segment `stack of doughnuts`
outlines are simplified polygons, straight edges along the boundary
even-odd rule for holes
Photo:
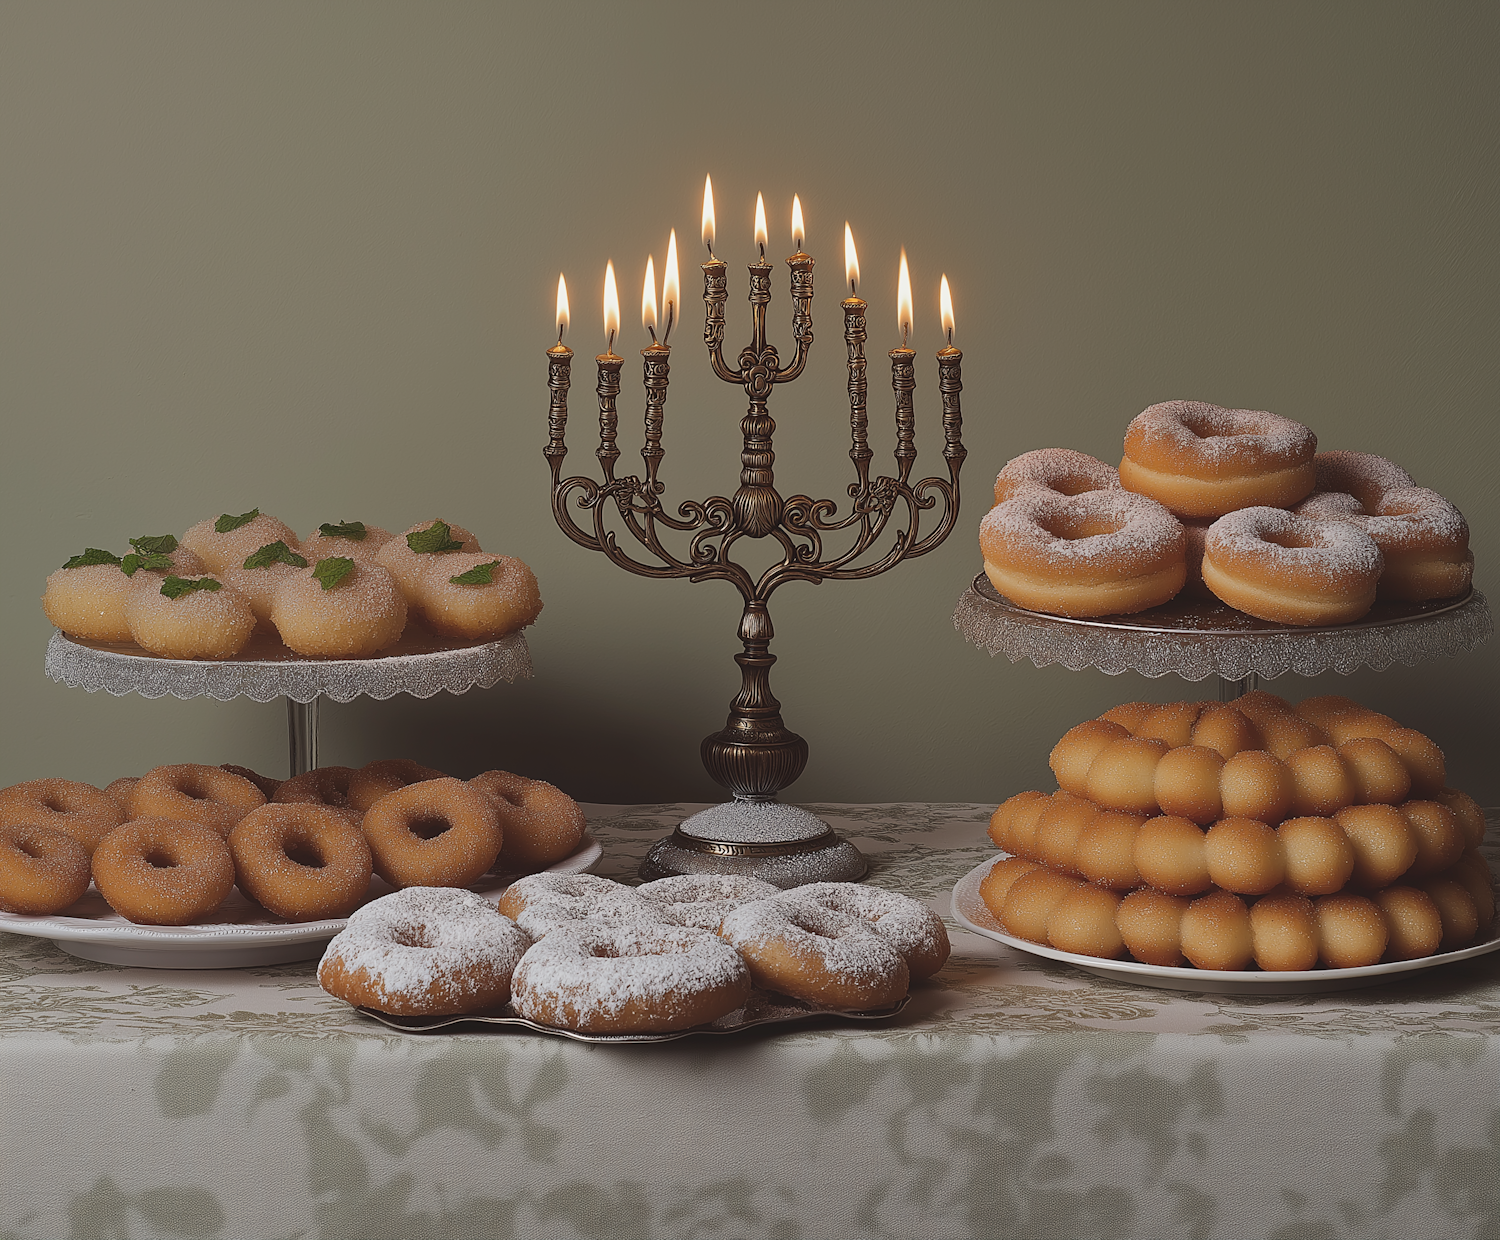
[[[1069,730],[1051,752],[1057,792],[1020,792],[996,809],[988,834],[1009,856],[992,868],[981,887],[984,901],[1009,933],[1079,954],[1134,957],[1147,963],[1217,969],[1345,967],[1424,956],[1465,946],[1493,925],[1495,905],[1489,867],[1477,850],[1486,830],[1482,811],[1467,794],[1447,787],[1442,752],[1430,739],[1344,697],[1311,698],[1295,707],[1275,695],[1258,691],[1232,703],[1128,703]]]
[[[305,658],[342,659],[367,658],[397,643],[414,611],[434,633],[470,641],[490,641],[535,622],[542,605],[535,576],[520,559],[482,552],[472,533],[439,519],[418,523],[399,535],[359,522],[326,523],[303,540],[279,520],[255,510],[238,516],[226,514],[196,524],[180,537],[162,535],[130,540],[137,550],[123,557],[92,547],[49,576],[42,603],[50,622],[73,639],[105,643],[134,643],[152,654],[179,659],[224,660],[239,655],[255,630],[276,633],[289,649]]]
[[[1024,608],[1074,617],[1132,614],[1165,603],[1178,594],[1215,598],[1257,618],[1298,626],[1343,624],[1363,616],[1377,598],[1413,602],[1457,596],[1470,586],[1473,563],[1467,524],[1455,506],[1382,457],[1347,451],[1316,453],[1317,439],[1307,427],[1269,412],[1221,408],[1204,402],[1174,401],[1151,406],[1130,422],[1118,470],[1083,453],[1057,448],[1028,452],[1008,463],[996,479],[993,507],[980,524],[985,573],[998,591]]]

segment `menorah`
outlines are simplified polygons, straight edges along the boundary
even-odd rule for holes
[[[905,345],[890,351],[896,430],[894,475],[871,476],[865,355],[867,303],[857,296],[857,266],[851,267],[851,294],[843,303],[854,474],[848,514],[839,518],[837,500],[781,496],[775,488],[771,392],[801,376],[813,342],[813,259],[801,249],[799,207],[789,266],[795,355],[785,366],[765,330],[773,267],[765,260],[762,222],[760,261],[748,265],[753,331],[734,368],[723,358],[728,265],[712,255],[710,199],[704,228],[710,256],[704,264],[705,342],[713,372],[723,381],[742,385],[749,402],[742,428],[740,485],[732,496],[683,501],[672,514],[662,503],[661,471],[670,350],[665,337],[642,349],[645,394],[644,475],[616,476],[618,405],[623,357],[614,354],[612,331],[606,353],[596,357],[601,479],[562,476],[572,350],[560,342],[549,350],[549,442],[544,452],[552,470],[552,512],[571,540],[644,577],[728,580],[740,591],[744,606],[738,629],[742,681],[723,728],[702,741],[701,757],[710,776],[735,798],[691,817],[655,845],[640,868],[643,879],[690,872],[757,874],[784,887],[809,881],[858,879],[868,869],[863,857],[824,822],[806,811],[777,802],[776,795],[802,775],[809,754],[806,740],[786,727],[770,684],[772,627],[769,599],[787,581],[867,580],[938,547],[953,528],[959,509],[959,473],[966,454],[961,442],[961,351],[949,344],[937,353],[947,476],[910,481],[915,459],[915,351]],[[735,543],[773,538],[783,550],[780,560],[756,574],[730,557]],[[611,529],[609,512],[650,559],[636,559]],[[824,536],[846,532],[853,545],[825,556]],[[923,535],[920,520],[942,500],[939,524]],[[668,550],[663,537],[686,543],[680,555]],[[654,327],[654,283],[648,274],[648,295]],[[888,550],[873,552],[894,524]],[[569,501],[593,520],[575,521]],[[675,235],[669,260],[675,276]]]

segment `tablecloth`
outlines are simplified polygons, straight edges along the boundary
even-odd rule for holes
[[[483,1237],[1163,1237],[1500,1237],[1500,953],[1389,985],[1311,998],[1239,999],[1147,989],[1100,979],[1020,953],[951,925],[954,957],[893,1022],[876,1028],[836,1023],[653,1046],[596,1047],[514,1032],[408,1036],[361,1017],[317,988],[314,962],[211,972],[124,969],[82,961],[41,940],[0,936],[0,1238],[266,1237],[390,1238]],[[953,883],[991,852],[983,833],[990,805],[810,805],[870,856],[872,882],[918,896],[946,915]],[[600,872],[628,878],[649,845],[698,805],[585,806],[605,853]]]

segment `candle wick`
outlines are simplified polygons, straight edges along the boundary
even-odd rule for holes
[[[651,337],[653,345],[655,344],[657,339],[654,327],[648,324],[647,329]]]
[[[607,347],[607,354],[612,355],[612,347],[615,336],[615,332],[612,328],[608,334]]]
[[[909,324],[903,323],[902,326],[902,345],[903,349],[907,347],[909,332]]]
[[[952,348],[952,329],[948,328],[946,335],[947,343],[948,347]]]
[[[849,282],[851,290],[851,297],[857,297],[857,291],[856,282],[852,277]]]
[[[669,300],[666,304],[666,321],[665,328],[662,339],[662,343],[665,344],[669,338],[675,319],[675,303]]]
[[[765,253],[765,248],[763,244],[758,246],[759,250],[760,259],[761,263],[764,263]]]
[[[706,244],[711,260],[714,257],[712,240],[708,240]]]

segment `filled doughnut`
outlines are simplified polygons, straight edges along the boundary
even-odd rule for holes
[[[130,815],[113,796],[89,784],[56,778],[44,778],[13,785],[0,790],[0,823],[11,824],[31,823],[59,830],[77,840],[91,853],[107,834],[126,821]]]
[[[504,839],[498,813],[491,799],[459,780],[446,777],[410,785],[381,797],[364,815],[363,830],[373,855],[374,869],[388,882],[397,887],[461,887],[476,881],[494,865]]]
[[[154,925],[185,925],[200,921],[220,906],[233,888],[236,874],[230,848],[221,832],[200,822],[174,818],[140,817],[112,831],[92,854],[92,882],[110,907],[131,922]]]
[[[0,912],[29,915],[51,915],[68,908],[84,895],[89,885],[91,872],[89,851],[80,841],[58,829],[34,823],[2,822],[0,826]]]
[[[543,607],[535,574],[525,563],[512,557],[476,552],[458,552],[435,557],[419,576],[414,599],[426,624],[436,633],[472,641],[491,641],[534,623]]]
[[[674,923],[717,932],[726,914],[745,903],[779,895],[780,889],[767,882],[746,875],[683,874],[650,881],[634,889],[640,897],[660,907],[668,920]]]
[[[249,812],[266,803],[265,795],[249,780],[220,768],[196,764],[174,764],[154,768],[139,779],[131,793],[131,818],[146,817],[192,821],[208,825],[224,836]]]
[[[316,532],[301,540],[300,547],[303,555],[313,561],[336,556],[373,562],[381,547],[392,539],[392,533],[384,529],[356,521],[352,522],[322,523]]]
[[[293,571],[278,585],[269,615],[284,644],[299,655],[310,658],[365,659],[398,642],[407,622],[407,600],[390,574],[379,565],[343,557],[331,557]]]
[[[232,563],[221,569],[219,574],[224,582],[243,596],[256,617],[258,630],[275,632],[271,611],[280,588],[300,569],[309,567],[309,559],[280,540],[256,550],[241,563]]]
[[[358,824],[342,811],[318,805],[267,804],[249,813],[228,835],[238,888],[277,916],[295,923],[345,917],[360,905],[368,890],[372,871],[371,851]]]
[[[96,561],[59,569],[47,577],[42,603],[47,619],[68,636],[79,640],[106,643],[129,643],[132,638],[125,612],[126,603],[132,592],[133,582],[120,570],[118,557],[92,549],[69,562],[91,556],[109,556],[108,561]]]
[[[504,843],[500,856],[500,868],[513,872],[527,872],[542,869],[572,854],[581,845],[587,822],[576,801],[550,784],[495,769],[476,776],[468,783],[493,799],[499,812],[504,834]]]
[[[911,982],[921,980],[937,972],[949,958],[951,947],[942,919],[920,902],[900,893],[857,883],[822,882],[804,885],[793,889],[798,900],[810,900],[827,908],[863,919],[898,950],[907,964]]]
[[[481,548],[475,536],[463,527],[438,519],[415,524],[384,543],[376,553],[375,562],[390,572],[401,591],[414,604],[418,604],[421,577],[435,562],[448,560],[455,552],[479,552]]]
[[[247,513],[236,515],[226,513],[200,522],[189,528],[180,539],[181,544],[201,558],[211,572],[217,574],[232,565],[240,565],[260,548],[279,541],[294,551],[299,547],[295,532],[275,518],[253,509]]]
[[[1049,448],[1028,452],[1014,458],[1001,469],[994,485],[994,503],[998,504],[1027,490],[1038,488],[1069,497],[1092,491],[1120,489],[1118,471],[1112,466],[1085,453],[1066,448]]]
[[[257,620],[246,599],[213,575],[193,577],[168,576],[157,585],[153,579],[130,591],[125,603],[125,616],[132,640],[150,653],[173,659],[227,660],[233,658],[244,647],[255,627]]]
[[[1231,409],[1194,401],[1171,401],[1149,407],[1131,421],[1127,429],[1119,475],[1123,488],[1153,498],[1181,517],[1214,518],[1251,506],[1290,507],[1311,493],[1315,484],[1316,436],[1305,426],[1269,412]]]

